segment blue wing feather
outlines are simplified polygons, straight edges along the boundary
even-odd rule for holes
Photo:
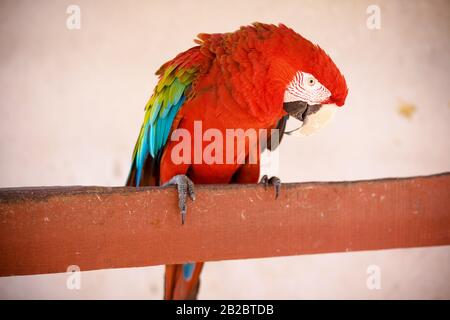
[[[186,99],[185,91],[191,84],[182,82],[176,77],[170,81],[170,85],[161,87],[159,91],[155,90],[154,96],[149,102],[146,108],[146,117],[137,144],[135,148],[134,163],[136,167],[136,185],[138,186],[142,177],[142,173],[146,158],[150,155],[151,157],[155,158],[167,142],[172,125],[176,116]]]

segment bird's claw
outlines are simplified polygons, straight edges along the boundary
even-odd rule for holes
[[[185,222],[187,207],[187,194],[194,202],[195,198],[194,183],[185,175],[176,175],[171,179],[163,185],[163,187],[167,186],[176,185],[177,187],[179,202],[179,207],[181,215],[183,225]]]
[[[264,175],[261,179],[260,183],[264,185],[267,189],[267,187],[269,184],[275,187],[275,199],[277,199],[280,193],[281,181],[278,177],[274,176],[273,176],[270,178],[269,179],[267,175]]]

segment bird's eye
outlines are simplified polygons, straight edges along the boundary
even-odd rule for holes
[[[316,81],[314,78],[309,78],[307,81],[308,85],[311,86],[315,85]]]

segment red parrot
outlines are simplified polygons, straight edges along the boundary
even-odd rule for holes
[[[319,47],[284,25],[255,23],[231,33],[200,34],[195,42],[198,44],[164,64],[156,73],[159,81],[145,109],[145,118],[134,150],[131,170],[127,182],[127,186],[158,186],[174,184],[178,186],[179,204],[183,223],[185,223],[187,197],[195,198],[194,184],[258,183],[260,172],[259,157],[260,147],[255,161],[249,161],[251,148],[255,143],[244,137],[248,143],[240,152],[237,147],[239,135],[232,136],[233,141],[231,155],[226,141],[230,136],[228,129],[259,130],[279,129],[278,143],[284,132],[287,119],[291,116],[303,122],[302,130],[310,123],[317,126],[311,119],[325,109],[324,105],[334,104],[340,107],[344,104],[348,91],[345,79],[330,57]],[[204,262],[166,265],[164,299],[196,299],[199,287],[199,278]],[[194,139],[184,141],[194,152],[179,151],[180,137],[176,138],[176,131],[195,135],[196,123],[201,123],[203,132],[215,130],[214,139],[204,139],[196,147]],[[217,149],[213,152],[209,151],[214,161],[199,161],[213,140]],[[279,179],[263,177],[264,182],[274,184],[278,195]],[[263,136],[258,133],[257,144],[271,136]],[[181,163],[174,155],[190,160]],[[277,143],[267,143],[268,149],[273,149]],[[222,134],[223,139],[218,139],[217,133]],[[243,158],[247,161],[238,161]]]

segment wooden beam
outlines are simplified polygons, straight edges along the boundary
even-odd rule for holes
[[[351,182],[283,184],[279,199],[275,200],[273,189],[252,185],[223,185],[197,186],[197,201],[188,203],[187,223],[182,226],[177,204],[177,195],[174,188],[84,187],[68,187],[0,189],[0,276],[21,275],[66,272],[68,265],[77,265],[83,270],[132,267],[200,261],[253,258],[321,253],[444,245],[450,245],[450,173],[425,177]]]

